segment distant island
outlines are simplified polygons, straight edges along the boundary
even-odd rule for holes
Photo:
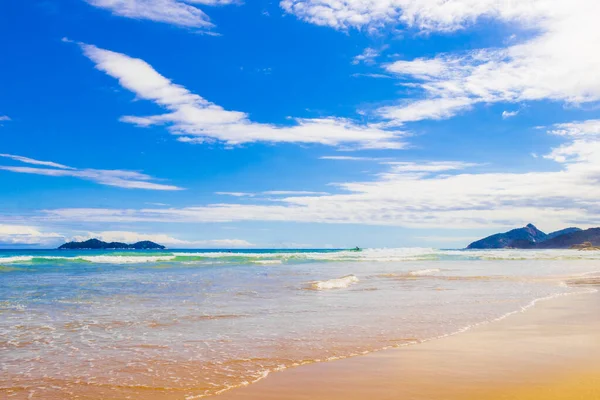
[[[468,249],[500,249],[504,248],[527,249],[569,249],[592,250],[600,250],[600,228],[592,228],[585,230],[576,227],[572,227],[546,234],[538,229],[532,224],[528,224],[527,226],[511,230],[507,232],[495,234],[469,244]]]
[[[112,242],[108,243],[97,239],[91,239],[81,242],[69,242],[62,245],[57,249],[64,250],[79,250],[88,249],[97,250],[120,249],[146,250],[163,249],[166,247],[150,241],[141,241],[133,244],[129,244],[118,242]]]

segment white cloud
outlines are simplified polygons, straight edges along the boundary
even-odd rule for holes
[[[423,79],[432,79],[441,75],[442,75],[448,71],[448,64],[452,64],[452,60],[430,59],[417,58],[411,61],[404,61],[400,60],[386,65],[386,69],[390,72],[400,75],[408,75]]]
[[[214,239],[212,240],[196,241],[192,243],[197,246],[212,248],[240,248],[255,247],[255,245],[245,240],[239,239]]]
[[[429,242],[452,243],[459,242],[467,244],[474,241],[480,239],[477,237],[464,237],[444,236],[422,236],[414,238],[416,239]]]
[[[595,51],[600,35],[595,16],[600,12],[600,3],[593,0],[578,0],[567,2],[559,0],[508,2],[487,1],[453,0],[440,4],[441,9],[448,9],[452,4],[456,12],[445,16],[436,10],[424,6],[435,1],[415,1],[413,17],[405,20],[422,29],[457,29],[481,16],[485,16],[505,22],[518,22],[535,32],[532,39],[504,48],[476,50],[466,53],[442,54],[430,59],[421,58],[410,61],[398,61],[385,66],[386,70],[401,77],[416,80],[423,91],[424,99],[381,109],[379,113],[399,124],[408,121],[448,118],[465,109],[478,103],[508,102],[513,103],[542,100],[561,101],[576,104],[600,100],[600,76],[596,73],[600,68],[600,53]],[[452,101],[463,105],[454,108]]]
[[[115,15],[136,19],[142,19],[162,22],[184,27],[205,28],[210,28],[214,27],[209,18],[203,11],[187,3],[206,5],[211,6],[224,5],[236,3],[232,0],[185,0],[181,1],[177,0],[84,0],[89,4],[96,7],[106,9],[110,11]]]
[[[0,166],[0,170],[20,173],[60,177],[73,177],[98,183],[104,185],[132,189],[163,190],[170,191],[183,189],[176,186],[156,183],[151,181],[157,179],[137,171],[118,170],[86,169],[78,169],[61,164],[49,161],[42,161],[16,155],[6,154],[0,154],[0,157],[8,158],[17,161],[28,164],[45,166],[54,168],[46,168],[15,166]]]
[[[164,234],[150,234],[127,231],[104,231],[102,232],[89,232],[74,236],[69,240],[78,241],[83,241],[94,238],[108,242],[122,242],[130,244],[141,241],[151,241],[172,248],[197,248],[201,247],[220,248],[228,248],[253,247],[254,245],[246,240],[238,239],[222,239],[200,240],[183,240]]]
[[[214,194],[220,195],[224,195],[236,197],[254,197],[260,195],[277,196],[300,195],[318,195],[329,194],[325,192],[306,191],[272,190],[270,191],[266,191],[254,193],[240,192],[217,192]]]
[[[417,98],[377,110],[377,115],[392,121],[385,126],[396,126],[406,122],[433,119],[449,118],[479,103],[507,102],[512,103],[542,100],[560,101],[576,104],[600,100],[600,52],[596,51],[600,36],[596,18],[600,13],[600,2],[593,0],[532,0],[510,1],[485,0],[321,0],[281,0],[282,9],[308,22],[343,30],[352,28],[373,30],[388,25],[401,25],[423,32],[450,32],[466,28],[485,18],[508,24],[518,25],[531,33],[531,38],[519,43],[512,39],[507,41],[509,47],[484,49],[460,53],[439,54],[435,57],[401,60],[385,65],[385,69],[399,78],[412,80],[408,84],[422,89],[422,94]]]
[[[571,139],[570,141],[552,150],[552,152],[543,157],[560,163],[564,163],[568,164],[570,169],[581,169],[588,170],[590,166],[596,166],[600,169],[600,120],[590,120],[580,122],[557,124],[549,133]]]
[[[327,160],[348,161],[383,161],[388,160],[387,158],[379,157],[373,157],[351,156],[322,156],[318,159]]]
[[[231,145],[254,142],[305,143],[313,143],[334,146],[343,145],[352,145],[364,148],[402,148],[405,144],[399,140],[405,133],[395,130],[383,129],[373,124],[358,124],[348,119],[333,117],[310,119],[294,118],[292,126],[285,126],[253,122],[246,113],[227,110],[203,98],[172,82],[157,72],[148,64],[142,60],[133,58],[123,54],[101,49],[91,45],[82,44],[85,55],[95,62],[98,69],[119,80],[120,85],[135,93],[138,98],[152,101],[168,110],[167,114],[143,117],[135,116],[126,116],[121,120],[143,127],[162,124],[167,124],[171,133],[178,136],[181,142],[200,143],[216,140]]]
[[[586,121],[576,122],[556,124],[550,132],[550,133],[555,135],[571,137],[594,136],[600,136],[600,120],[588,120]]]
[[[40,231],[40,228],[32,226],[0,224],[0,244],[5,245],[50,245],[59,242],[65,238],[57,233]]]
[[[448,32],[462,29],[475,21],[480,17],[498,18],[505,20],[520,20],[531,22],[539,19],[539,10],[562,0],[532,0],[510,1],[486,0],[346,0],[342,2],[337,0],[281,0],[280,5],[286,12],[290,13],[307,22],[342,30],[353,28],[359,29],[363,28],[374,29],[387,25],[394,25],[403,24],[426,32],[437,31]]]
[[[238,197],[252,197],[256,195],[254,193],[238,192],[215,192],[215,194],[220,195]]]
[[[354,57],[352,63],[352,64],[356,65],[362,63],[369,65],[371,65],[375,63],[375,59],[380,56],[380,50],[375,49],[373,48],[367,47],[361,54]]]
[[[600,119],[581,122],[557,125],[551,128],[550,133],[560,135],[566,140],[564,144],[550,151],[546,157],[557,162],[555,171],[518,173],[506,172],[470,172],[466,169],[476,164],[464,162],[391,163],[388,171],[367,182],[350,182],[335,184],[341,193],[336,194],[290,197],[282,198],[272,204],[212,204],[204,206],[162,209],[69,209],[47,210],[40,215],[41,220],[73,220],[123,222],[148,221],[176,223],[250,221],[285,221],[323,223],[344,223],[399,226],[414,228],[469,228],[518,226],[533,221],[540,221],[550,229],[576,225],[584,227],[600,225],[600,207],[597,200],[600,196],[600,136],[597,130],[600,125]]]
[[[410,102],[399,106],[388,106],[379,108],[376,112],[383,118],[388,119],[387,125],[391,126],[400,125],[406,122],[412,122],[427,119],[432,119],[436,120],[443,119],[450,117],[461,111],[467,110],[471,108],[473,101],[466,97],[441,97]]]
[[[37,165],[41,165],[61,169],[73,170],[74,168],[69,167],[62,164],[52,162],[48,161],[42,161],[29,158],[21,156],[8,154],[0,154],[0,157],[7,158],[24,163],[28,164]]]
[[[355,73],[350,76],[358,78],[361,77],[365,77],[379,79],[389,79],[393,78],[389,75],[374,73]]]
[[[383,164],[391,165],[391,173],[412,172],[433,173],[447,171],[460,170],[479,165],[475,163],[471,163],[452,161],[442,161],[440,162],[427,162],[423,163],[407,162],[386,162]]]
[[[76,235],[68,236],[64,234],[52,232],[47,232],[38,227],[25,225],[18,225],[0,224],[0,245],[8,246],[13,245],[17,246],[21,245],[45,246],[54,247],[66,241],[84,241],[90,239],[95,238],[108,242],[117,242],[132,243],[148,240],[172,248],[244,248],[255,247],[255,245],[243,239],[221,239],[199,240],[183,240],[165,234],[147,233],[142,233],[127,231],[113,231],[91,232],[80,233]]]
[[[271,191],[265,191],[261,193],[265,195],[280,196],[294,196],[315,195],[325,195],[329,194],[326,192],[304,191],[281,190],[278,191],[275,190]]]
[[[502,112],[502,117],[503,119],[507,119],[515,116],[519,114],[519,111],[506,111],[506,110]]]
[[[5,115],[1,115],[3,116],[0,116],[0,122],[3,121],[11,121],[11,118]]]

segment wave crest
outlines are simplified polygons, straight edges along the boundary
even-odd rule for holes
[[[426,269],[410,271],[407,275],[412,276],[428,276],[436,273],[441,272],[441,270],[436,268],[434,269]]]
[[[4,256],[0,255],[0,264],[74,263],[123,264],[139,264],[164,262],[184,264],[212,265],[219,264],[229,265],[246,264],[270,265],[318,262],[396,262],[483,260],[600,260],[600,252],[583,252],[575,250],[438,250],[431,248],[392,248],[388,249],[366,249],[362,251],[334,250],[269,250],[259,251],[255,250],[213,251],[196,251],[138,252],[110,252],[99,254],[81,252],[56,255],[28,254],[12,254]],[[418,276],[424,273],[417,271],[411,276]],[[440,272],[431,270],[426,272]]]
[[[314,290],[318,290],[337,289],[346,288],[353,284],[359,282],[359,279],[354,275],[348,275],[343,277],[327,280],[322,281],[318,281],[311,283],[310,288]]]

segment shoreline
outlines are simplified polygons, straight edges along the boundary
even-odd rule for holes
[[[478,399],[483,397],[491,399],[591,399],[590,393],[600,399],[600,382],[596,382],[600,372],[600,321],[597,317],[600,312],[600,292],[591,285],[588,292],[563,294],[534,300],[531,304],[493,320],[483,322],[448,335],[419,343],[331,361],[309,364],[278,371],[245,386],[232,388],[213,397],[225,400],[299,399],[361,399],[367,396],[377,399],[395,399],[399,398],[431,400]],[[575,339],[571,344],[566,338]],[[456,357],[446,357],[450,353]]]

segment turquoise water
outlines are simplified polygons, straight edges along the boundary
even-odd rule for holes
[[[268,250],[94,251],[0,251],[0,393],[13,398],[70,398],[92,392],[96,397],[137,398],[151,392],[156,397],[194,399],[256,381],[271,372],[302,364],[330,360],[427,340],[454,333],[528,307],[538,299],[567,294],[577,290],[563,284],[569,277],[598,272],[600,256],[597,252],[504,250],[500,251],[467,251],[424,249],[369,249],[359,252],[336,250]]]

